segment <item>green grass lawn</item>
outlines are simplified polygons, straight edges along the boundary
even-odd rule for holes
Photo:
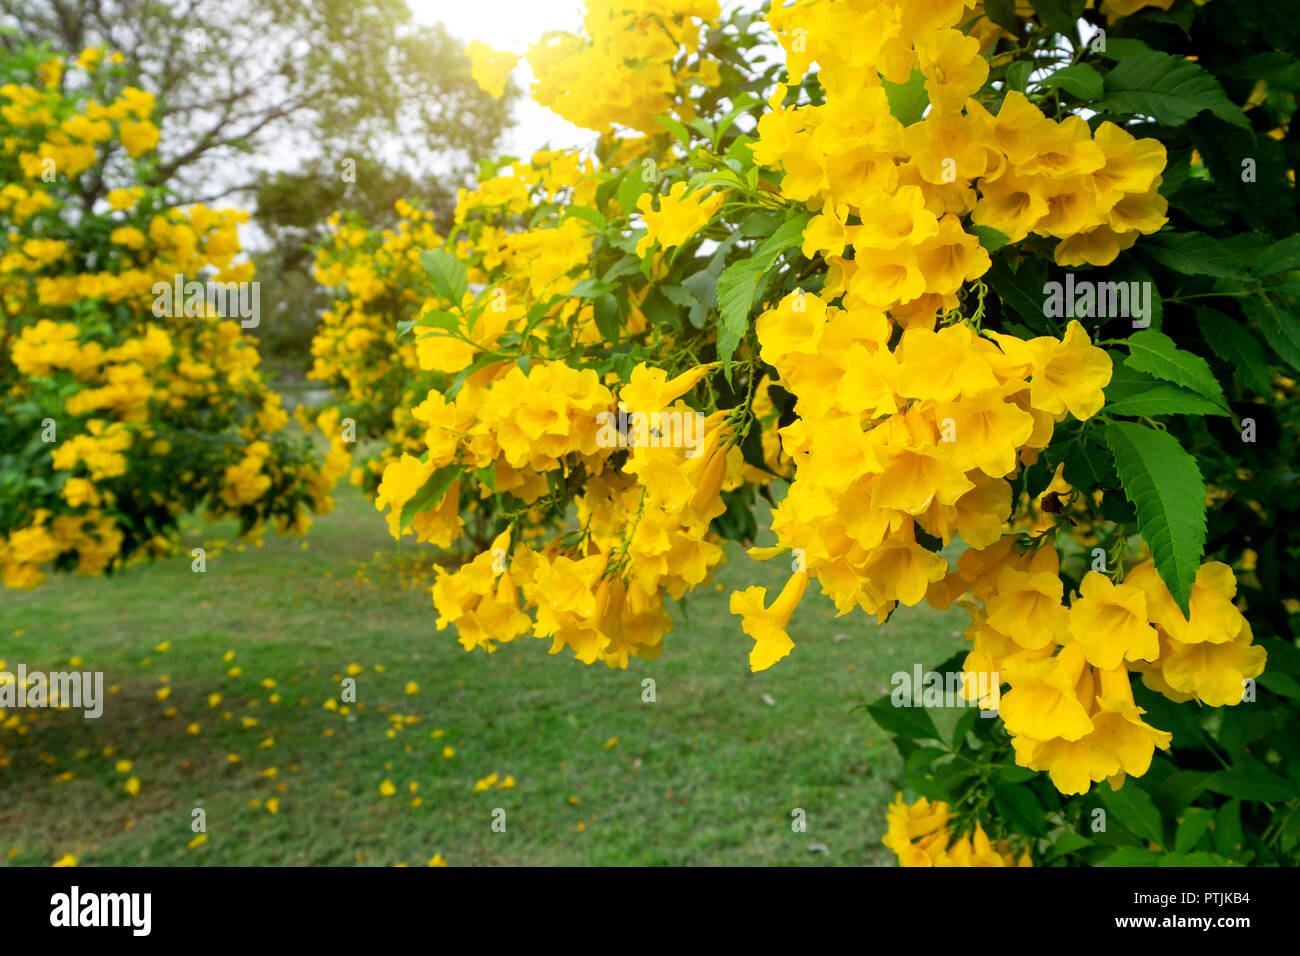
[[[463,652],[452,631],[436,632],[427,573],[410,569],[422,550],[390,539],[381,518],[354,489],[340,487],[336,512],[318,520],[305,542],[268,536],[261,548],[232,541],[209,552],[207,573],[192,573],[187,548],[233,536],[229,525],[194,526],[184,555],[159,564],[135,566],[111,579],[60,578],[33,592],[0,591],[0,655],[6,669],[63,670],[77,657],[114,687],[99,720],[84,720],[80,712],[15,710],[0,736],[0,858],[11,865],[47,865],[69,853],[82,864],[426,864],[436,852],[451,864],[883,864],[893,856],[878,843],[902,767],[887,738],[856,705],[883,694],[893,672],[943,660],[961,646],[962,615],[904,608],[882,629],[859,613],[836,621],[830,604],[811,588],[790,629],[797,646],[791,656],[761,675],[748,673],[749,640],[726,609],[729,591],[755,583],[779,588],[787,568],[781,560],[758,565],[735,548],[713,584],[691,598],[688,619],[678,609],[661,658],[620,671],[547,654],[550,640],[521,639],[491,655]],[[350,664],[358,664],[357,702],[345,713],[328,709]],[[206,811],[208,840],[191,848],[193,809]],[[475,782],[494,773],[516,785],[475,792]],[[657,702],[642,702],[642,680],[655,680]],[[795,808],[806,811],[807,832],[791,831]],[[493,832],[494,809],[505,810],[506,832]],[[141,783],[134,798],[124,788],[132,776]]]

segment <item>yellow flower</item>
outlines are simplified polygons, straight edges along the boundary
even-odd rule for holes
[[[1054,657],[1040,660],[1022,659],[1006,661],[1002,675],[1012,687],[1001,698],[999,712],[1008,731],[1014,735],[1042,741],[1058,738],[1074,742],[1093,730],[1093,723],[1088,713],[1093,701],[1093,676],[1086,662],[1084,647],[1077,642],[1070,642]]]
[[[1088,662],[1097,667],[1107,669],[1119,668],[1124,661],[1154,661],[1159,653],[1158,637],[1154,628],[1148,623],[1146,598],[1142,590],[1130,585],[1116,584],[1103,574],[1090,571],[1081,581],[1080,596],[1073,601],[1069,614],[1069,634],[1086,648]]]
[[[507,77],[518,63],[518,56],[510,53],[495,50],[483,42],[475,40],[470,43],[463,52],[471,61],[471,76],[479,87],[493,97],[499,99],[504,96]]]
[[[919,68],[925,78],[925,88],[936,111],[942,113],[960,110],[966,99],[983,85],[989,74],[988,63],[981,54],[979,40],[956,29],[942,29],[918,38],[916,45]]]
[[[1033,407],[1061,417],[1067,410],[1077,419],[1086,420],[1099,411],[1104,403],[1104,387],[1109,383],[1112,373],[1112,360],[1102,349],[1092,346],[1087,333],[1077,320],[1070,320],[1064,338],[1059,341],[1051,337],[1038,337],[1026,343],[1034,361],[1030,385],[1030,401]]]
[[[789,622],[807,587],[808,577],[807,572],[797,572],[789,578],[782,591],[769,608],[764,606],[767,588],[753,585],[742,592],[734,592],[730,599],[730,613],[742,616],[742,627],[745,633],[755,640],[755,645],[750,654],[751,671],[756,672],[766,669],[789,654],[795,645],[786,632]]]
[[[648,231],[638,242],[636,255],[644,257],[656,242],[664,249],[679,245],[697,233],[717,213],[725,198],[725,192],[718,192],[708,197],[703,190],[686,196],[687,183],[679,182],[670,187],[669,193],[659,196],[659,209],[652,208],[651,193],[643,193],[637,203],[637,209],[641,212]]]
[[[149,120],[125,120],[120,123],[119,132],[120,138],[128,153],[133,158],[137,158],[155,147],[160,139],[159,129]]]

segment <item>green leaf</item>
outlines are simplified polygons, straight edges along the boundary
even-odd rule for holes
[[[1046,837],[1047,833],[1045,812],[1031,788],[1021,785],[994,784],[993,789],[993,802],[999,816],[1009,823],[1016,832],[1027,833],[1035,836]]]
[[[987,15],[991,21],[1016,36],[1020,36],[1021,22],[1016,14],[1016,5],[1015,0],[986,0],[984,7]],[[1019,89],[1024,90],[1022,85]]]
[[[604,231],[607,226],[607,222],[603,214],[597,209],[587,206],[576,205],[567,207],[564,213],[564,219],[579,218],[591,224],[599,231]]]
[[[922,119],[929,100],[924,84],[924,75],[918,70],[914,69],[907,82],[900,84],[893,83],[887,80],[881,80],[887,97],[892,115],[904,125],[908,126]]]
[[[1090,490],[1100,488],[1114,488],[1118,486],[1118,479],[1107,449],[1096,445],[1090,442],[1074,442],[1069,445],[1062,460],[1064,465],[1063,476],[1069,484],[1082,490]]]
[[[637,209],[637,202],[641,195],[654,186],[653,180],[647,182],[643,174],[647,169],[637,165],[628,168],[617,189],[616,196],[620,207],[625,215],[630,217]]]
[[[1227,411],[1216,403],[1194,392],[1167,383],[1158,383],[1145,390],[1106,403],[1105,409],[1108,414],[1141,417],[1172,414],[1207,415],[1228,415]]]
[[[593,316],[598,330],[606,343],[617,343],[621,336],[621,327],[619,321],[618,303],[616,297],[610,294],[596,296],[593,303]]]
[[[1243,766],[1223,770],[1212,774],[1206,783],[1206,789],[1231,797],[1259,801],[1285,801],[1299,795],[1297,786],[1285,778],[1262,767]]]
[[[867,706],[868,713],[881,728],[892,735],[911,740],[942,740],[927,709],[920,707],[894,707],[887,698]]]
[[[1214,819],[1214,811],[1194,806],[1186,811],[1175,835],[1175,850],[1180,853],[1185,853],[1191,851],[1208,831]]]
[[[967,230],[975,235],[984,249],[991,253],[1006,246],[1011,240],[1007,235],[991,227],[979,225],[972,225]]]
[[[691,140],[691,134],[681,122],[671,117],[659,115],[653,118],[655,122],[669,132],[689,151]]]
[[[1274,243],[1251,257],[1249,266],[1251,274],[1259,278],[1293,270],[1300,269],[1300,235],[1295,235]]]
[[[1296,371],[1300,371],[1300,320],[1293,315],[1278,312],[1273,310],[1268,318],[1261,318],[1260,327],[1266,340],[1275,353]]]
[[[1033,62],[1028,60],[1017,60],[1008,66],[1006,73],[1005,84],[1008,89],[1026,93],[1029,79],[1035,68]],[[986,10],[990,9],[986,4]]]
[[[1232,368],[1242,385],[1257,395],[1269,396],[1271,390],[1271,377],[1267,361],[1262,346],[1249,329],[1236,320],[1216,310],[1204,307],[1195,309],[1198,326],[1209,347]]]
[[[1055,33],[1073,40],[1076,36],[1076,23],[1078,16],[1066,0],[1031,0],[1031,4],[1040,21]]]
[[[421,251],[420,259],[435,293],[442,298],[447,300],[455,307],[460,307],[468,286],[465,266],[453,255],[443,248]]]
[[[1004,305],[1026,322],[1032,330],[1039,331],[1046,329],[1044,313],[1044,290],[1047,274],[1040,260],[1033,258],[1021,263],[1018,269],[1013,272],[1010,260],[1002,257],[994,257],[992,266],[987,275],[987,281]]]
[[[973,729],[978,717],[979,711],[972,709],[967,709],[958,719],[954,726],[952,736],[952,747],[956,749],[961,747],[969,732]]]
[[[717,296],[721,326],[718,333],[718,356],[724,367],[724,372],[730,381],[730,360],[748,328],[749,315],[761,287],[765,285],[766,273],[783,251],[801,244],[803,231],[811,217],[811,213],[804,213],[786,222],[761,244],[750,258],[737,260],[727,267],[718,280]]]
[[[462,473],[464,466],[452,464],[436,469],[421,488],[403,505],[400,521],[401,530],[407,530],[416,515],[440,502],[451,486]]]
[[[411,327],[431,327],[450,332],[457,332],[460,327],[460,319],[452,313],[444,310],[429,310],[417,319],[410,322]],[[399,327],[404,323],[399,323]]]
[[[1053,840],[1047,858],[1052,859],[1073,853],[1093,845],[1092,840],[1076,832],[1067,830]]]
[[[1216,815],[1214,831],[1216,851],[1229,859],[1240,852],[1244,844],[1244,835],[1241,818],[1241,800],[1234,799],[1220,807]]]
[[[1148,849],[1130,846],[1121,848],[1100,861],[1106,866],[1123,867],[1146,867],[1157,865],[1161,855]]]
[[[1116,38],[1110,40],[1103,55],[1117,63],[1106,75],[1104,81],[1106,95],[1098,105],[1098,111],[1149,116],[1163,125],[1176,126],[1184,124],[1202,111],[1208,110],[1225,122],[1249,130],[1250,122],[1239,107],[1231,101],[1214,75],[1187,59],[1154,50],[1139,40]]]
[[[1099,99],[1103,93],[1103,77],[1094,69],[1085,63],[1079,63],[1054,72],[1041,80],[1038,85],[1045,89],[1059,88],[1082,100],[1089,101]]]
[[[1163,847],[1161,817],[1149,794],[1139,788],[1131,780],[1117,792],[1107,786],[1098,788],[1100,799],[1107,809],[1123,827],[1144,840],[1154,842]]]
[[[1185,275],[1199,275],[1230,279],[1246,279],[1246,270],[1232,250],[1220,241],[1203,233],[1169,233],[1157,234],[1144,242],[1142,247],[1151,257],[1167,268]]]
[[[717,346],[719,359],[723,362],[725,370],[729,377],[730,360],[748,327],[748,318],[762,273],[755,259],[741,259],[726,268],[719,279],[717,292],[721,326],[718,332]]]
[[[584,278],[576,283],[566,295],[573,297],[592,299],[617,291],[618,285],[610,282],[598,280],[591,278]]]
[[[1130,353],[1124,364],[1169,382],[1188,387],[1226,410],[1226,399],[1206,360],[1195,354],[1178,348],[1171,338],[1152,328],[1133,333],[1127,340]]]
[[[1141,534],[1151,548],[1157,570],[1185,616],[1189,613],[1188,604],[1193,583],[1203,555],[1206,533],[1205,487],[1196,461],[1170,433],[1134,423],[1116,422],[1105,427],[1105,441],[1112,452],[1124,492],[1136,511]]]
[[[708,306],[698,300],[692,292],[684,284],[679,286],[662,286],[658,289],[667,299],[675,305],[687,311],[690,323],[697,328],[703,328]]]

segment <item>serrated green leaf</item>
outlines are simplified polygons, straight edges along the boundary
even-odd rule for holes
[[[1227,411],[1226,399],[1206,360],[1195,354],[1178,348],[1172,339],[1163,333],[1151,328],[1132,334],[1127,340],[1130,353],[1124,365],[1150,374],[1165,381],[1188,387]]]
[[[1191,589],[1203,555],[1206,533],[1205,487],[1197,462],[1169,433],[1135,423],[1115,422],[1104,428],[1105,441],[1114,456],[1117,473],[1126,496],[1135,508],[1141,533],[1151,549],[1156,568],[1183,613],[1187,616]]]
[[[1289,780],[1262,767],[1243,766],[1223,770],[1212,774],[1206,782],[1206,789],[1231,797],[1257,801],[1286,801],[1298,795],[1298,787]]]
[[[1143,839],[1163,846],[1161,817],[1149,794],[1139,788],[1131,780],[1116,792],[1107,785],[1098,788],[1100,798],[1107,810],[1121,826]]]
[[[1161,855],[1153,851],[1142,848],[1129,846],[1118,849],[1101,861],[1104,866],[1125,867],[1146,867],[1157,865]]]
[[[995,228],[979,225],[968,226],[968,231],[976,236],[981,246],[987,251],[991,253],[1006,246],[1011,240],[1008,236]]]
[[[723,271],[718,281],[717,298],[720,315],[717,350],[726,375],[730,379],[730,360],[748,328],[749,313],[758,297],[758,291],[766,284],[766,273],[783,252],[802,243],[803,231],[811,217],[811,213],[803,213],[784,223],[758,247],[752,257],[735,261]]]
[[[741,259],[726,268],[718,280],[717,294],[720,320],[717,343],[718,355],[729,375],[730,360],[748,327],[748,318],[762,273],[755,259]]]
[[[647,181],[643,173],[648,172],[650,167],[644,167],[637,165],[629,168],[626,172],[616,191],[616,198],[625,216],[630,216],[637,211],[637,202],[642,194],[653,188],[654,180]]]
[[[1300,371],[1300,320],[1291,315],[1274,311],[1260,320],[1260,328],[1267,342],[1274,352],[1296,371]]]
[[[1104,77],[1105,95],[1098,105],[1098,110],[1121,114],[1150,116],[1163,125],[1178,126],[1183,124],[1207,109],[1223,121],[1244,129],[1250,129],[1250,122],[1239,107],[1231,101],[1214,75],[1190,60],[1154,50],[1139,40],[1116,38],[1109,41],[1104,55],[1117,63]]]
[[[621,337],[621,327],[619,321],[618,303],[616,297],[610,294],[604,294],[595,297],[593,303],[593,317],[598,330],[606,343],[617,344]]]
[[[1209,308],[1197,308],[1196,313],[1198,326],[1209,347],[1232,368],[1243,386],[1258,395],[1268,395],[1271,390],[1271,377],[1262,346],[1248,328],[1225,314]]]
[[[994,784],[993,789],[993,803],[1000,817],[1007,821],[1015,831],[1042,837],[1047,835],[1045,812],[1034,793],[1029,787],[1018,785]]]
[[[669,132],[689,151],[691,139],[690,133],[680,121],[668,116],[659,115],[654,117],[655,122]]]
[[[1193,850],[1202,837],[1207,833],[1214,819],[1214,812],[1204,808],[1192,807],[1185,812],[1176,832],[1175,839],[1175,850],[1180,853],[1186,853]]]
[[[1160,233],[1144,242],[1141,248],[1161,265],[1185,275],[1203,275],[1217,278],[1236,279],[1247,278],[1246,270],[1230,247],[1205,233],[1171,233]]]
[[[887,698],[870,705],[866,708],[873,719],[887,733],[910,740],[942,740],[928,711],[921,707],[894,707]]]
[[[991,21],[1014,35],[1018,36],[1020,32],[1021,22],[1016,14],[1016,5],[1015,0],[986,0],[984,7],[987,15]]]
[[[1229,414],[1223,407],[1197,393],[1166,383],[1158,383],[1145,390],[1106,403],[1105,409],[1108,414],[1140,417],[1175,414],[1198,415],[1225,415]]]
[[[564,219],[575,218],[581,219],[591,224],[599,231],[604,231],[607,225],[604,215],[597,209],[587,206],[576,205],[567,207],[564,211]]]
[[[1216,851],[1230,859],[1244,846],[1244,835],[1241,818],[1241,800],[1233,799],[1221,806],[1216,815],[1214,831]]]
[[[1073,831],[1065,831],[1053,840],[1046,859],[1054,859],[1058,857],[1074,853],[1085,848],[1093,845],[1093,841],[1086,837]]]
[[[1300,269],[1300,234],[1279,241],[1252,255],[1249,265],[1251,274],[1258,277],[1264,277],[1283,272]]]
[[[466,269],[456,257],[446,250],[442,248],[422,251],[419,257],[435,293],[448,301],[455,307],[460,306],[468,286]]]
[[[888,100],[891,114],[906,127],[921,120],[929,103],[928,95],[925,89],[925,79],[920,71],[914,69],[907,82],[900,84],[892,83],[887,80],[881,81]]]
[[[619,288],[616,284],[591,278],[584,278],[576,283],[566,294],[571,297],[593,299],[614,292]]]
[[[1031,0],[1031,5],[1041,22],[1055,33],[1066,37],[1072,40],[1076,37],[1076,24],[1077,16],[1067,0]]]
[[[1094,69],[1085,63],[1079,63],[1051,73],[1037,83],[1043,89],[1059,88],[1082,100],[1089,101],[1099,99],[1103,93],[1103,77]]]
[[[440,502],[451,486],[460,477],[464,466],[452,464],[437,469],[431,474],[424,484],[403,506],[400,519],[401,530],[405,531],[410,525],[415,516]]]

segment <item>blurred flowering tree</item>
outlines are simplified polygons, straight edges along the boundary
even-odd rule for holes
[[[73,58],[90,45],[122,51],[125,82],[155,96],[154,120],[170,132],[138,173],[141,185],[169,187],[175,202],[238,201],[248,205],[262,238],[255,256],[264,285],[278,293],[265,299],[266,320],[258,332],[263,355],[289,367],[304,365],[310,330],[324,302],[310,278],[310,246],[325,234],[321,209],[350,208],[374,224],[394,224],[393,202],[400,197],[418,198],[429,208],[450,212],[455,190],[494,147],[508,119],[509,94],[499,101],[481,92],[471,80],[469,61],[445,28],[414,23],[404,0],[317,0],[289,3],[267,0],[171,2],[0,0],[0,28],[15,27],[0,43],[11,49],[25,42],[45,42],[54,53]],[[112,188],[114,165],[129,158],[114,143],[106,143],[69,198],[88,209]]]
[[[138,555],[163,555],[172,551],[180,517],[193,510],[240,519],[242,533],[256,538],[267,523],[301,534],[315,513],[332,508],[329,492],[348,460],[340,445],[322,465],[304,437],[286,434],[287,414],[261,378],[256,344],[240,328],[259,324],[258,289],[252,265],[242,255],[237,229],[248,214],[198,203],[182,206],[164,188],[146,183],[162,132],[156,124],[153,95],[129,84],[123,56],[91,47],[70,61],[27,46],[0,57],[0,342],[0,572],[6,587],[35,587],[48,567],[98,575]],[[90,203],[81,182],[95,168],[105,177],[103,198]],[[115,152],[121,161],[105,166],[104,157]]]

